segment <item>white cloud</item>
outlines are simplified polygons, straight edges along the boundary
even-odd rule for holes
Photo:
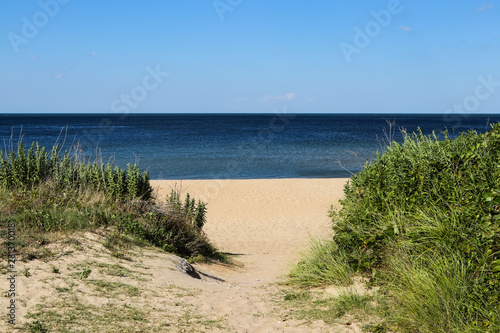
[[[261,101],[278,100],[284,100],[289,101],[295,98],[297,94],[293,93],[286,93],[283,95],[276,96],[266,95],[260,99]]]
[[[480,11],[484,11],[490,9],[494,7],[494,5],[490,4],[483,3],[477,10]]]
[[[277,100],[278,99],[281,99],[290,100],[294,99],[296,97],[295,93],[286,93],[286,94],[282,96],[278,96]]]
[[[62,74],[58,74],[53,77],[56,79],[60,79],[64,76]]]
[[[399,26],[398,30],[400,30],[408,32],[414,30],[410,27],[404,26]]]

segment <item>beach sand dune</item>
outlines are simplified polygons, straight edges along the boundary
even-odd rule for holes
[[[160,200],[174,189],[180,189],[184,198],[187,192],[193,197],[208,203],[207,221],[204,228],[209,240],[223,252],[230,253],[235,265],[217,264],[193,264],[203,279],[194,279],[178,269],[180,258],[154,248],[133,248],[120,259],[102,245],[106,242],[106,229],[74,235],[71,242],[65,241],[49,244],[52,250],[62,255],[47,262],[35,260],[20,264],[20,268],[28,269],[32,276],[17,275],[18,318],[19,327],[32,320],[25,317],[28,313],[39,312],[50,318],[42,322],[57,331],[59,318],[65,318],[65,323],[87,326],[87,332],[115,332],[122,331],[139,332],[159,331],[174,332],[362,332],[358,323],[327,325],[321,321],[310,323],[294,319],[287,315],[287,311],[275,302],[277,298],[282,300],[281,287],[277,284],[290,269],[290,264],[300,260],[300,252],[307,250],[310,237],[331,238],[331,223],[328,212],[332,204],[337,208],[347,179],[278,179],[274,180],[161,180],[151,181]],[[93,270],[88,278],[81,278],[82,270],[87,266]],[[0,331],[13,332],[1,321]],[[121,322],[114,323],[117,316],[124,316]],[[143,321],[135,320],[134,316],[144,317]],[[56,266],[60,272],[54,272]]]
[[[227,288],[208,295],[204,300],[206,309],[211,309],[214,314],[225,316],[229,325],[239,332],[361,332],[360,327],[355,324],[348,326],[343,325],[327,326],[321,322],[309,327],[298,321],[290,320],[285,322],[275,318],[257,315],[272,312],[275,305],[270,301],[271,295],[278,290],[276,282],[283,281],[283,276],[290,270],[290,264],[300,261],[300,253],[306,251],[311,237],[327,239],[332,237],[331,220],[327,214],[333,205],[334,209],[340,209],[339,201],[343,196],[343,189],[348,179],[261,179],[257,180],[185,180],[181,182],[169,180],[152,181],[152,185],[157,189],[158,198],[163,198],[174,189],[180,189],[184,197],[188,193],[193,197],[208,203],[207,222],[204,227],[207,236],[219,250],[232,254],[238,268],[226,268],[215,265],[195,265],[197,269],[214,275],[225,280]]]
[[[285,272],[291,262],[296,262],[300,257],[300,252],[306,249],[311,236],[325,238],[331,237],[331,223],[328,212],[332,204],[338,209],[340,199],[343,195],[343,187],[348,179],[259,179],[257,180],[194,180],[172,181],[168,180],[152,181],[153,187],[158,188],[158,198],[165,198],[173,188],[180,189],[184,196],[187,192],[193,197],[208,203],[207,220],[204,230],[211,241],[221,251],[238,255],[235,259],[244,265],[248,280],[273,281]]]

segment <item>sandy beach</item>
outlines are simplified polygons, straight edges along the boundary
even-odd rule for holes
[[[73,240],[49,244],[50,250],[62,254],[52,261],[31,260],[22,266],[30,272],[29,278],[18,274],[17,283],[19,299],[18,324],[23,325],[26,313],[47,308],[54,314],[79,318],[80,309],[84,308],[108,320],[108,324],[88,324],[105,325],[88,331],[112,332],[125,331],[123,327],[115,326],[114,319],[132,310],[145,319],[138,324],[122,319],[127,332],[169,331],[169,332],[360,332],[361,324],[356,323],[327,325],[321,321],[310,323],[291,318],[275,301],[281,287],[277,284],[289,270],[292,263],[298,262],[301,252],[307,250],[310,237],[331,238],[331,222],[327,214],[332,204],[337,209],[347,179],[276,179],[272,180],[156,180],[151,182],[159,198],[163,198],[174,189],[181,189],[183,197],[188,193],[193,197],[208,203],[207,221],[204,227],[207,236],[218,249],[232,255],[235,265],[213,264],[194,264],[195,269],[202,275],[200,279],[195,279],[178,270],[179,258],[155,248],[133,248],[122,258],[116,258],[104,245],[107,236],[105,232],[95,231],[73,236]],[[93,271],[87,279],[82,279],[80,271],[87,266]],[[54,273],[54,266],[60,271]]]
[[[343,197],[343,190],[348,179],[272,179],[232,180],[187,180],[181,181],[163,180],[150,182],[157,190],[158,198],[164,198],[173,189],[180,189],[184,196],[187,192],[193,197],[208,203],[207,222],[204,229],[208,237],[221,251],[232,254],[239,268],[226,269],[213,265],[194,265],[198,269],[223,279],[232,287],[217,292],[216,298],[208,297],[205,301],[217,305],[218,316],[222,314],[227,318],[228,324],[239,332],[361,332],[360,326],[354,324],[349,326],[341,325],[328,326],[321,322],[308,327],[303,327],[301,322],[292,320],[286,322],[272,318],[257,318],[255,314],[272,312],[274,307],[270,301],[270,295],[277,290],[276,283],[282,281],[291,264],[298,262],[301,252],[306,251],[311,237],[326,239],[331,237],[331,221],[327,214],[332,206],[336,209],[340,208],[339,200]]]
[[[214,245],[224,252],[238,255],[237,260],[242,262],[249,278],[258,278],[263,281],[270,281],[284,273],[291,262],[296,262],[300,257],[300,252],[306,249],[311,236],[316,237],[327,238],[331,236],[331,221],[327,214],[332,204],[336,208],[340,207],[338,201],[343,195],[343,188],[348,179],[253,179],[251,180],[191,180],[175,181],[169,180],[151,181],[152,186],[158,190],[158,198],[164,198],[173,189],[180,189],[183,195],[188,193],[193,197],[208,203],[207,220],[204,230]]]

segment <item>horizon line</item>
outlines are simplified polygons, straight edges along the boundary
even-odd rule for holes
[[[500,115],[499,113],[419,113],[395,113],[373,112],[364,112],[354,113],[350,112],[320,113],[281,112],[277,113],[264,112],[262,113],[210,113],[206,112],[198,113],[129,113],[125,114],[115,113],[105,113],[89,112],[85,113],[57,112],[37,112],[15,113],[6,113],[0,112],[0,117],[5,116],[23,116],[27,115],[32,116],[51,116],[55,115],[64,116],[96,116],[100,115],[120,117],[137,116],[162,116],[160,115],[173,116],[237,116],[282,115],[297,115],[304,116],[327,115],[348,115],[352,116],[359,115],[387,115],[410,116],[424,115],[431,116],[441,116],[445,115],[464,116],[481,116]]]

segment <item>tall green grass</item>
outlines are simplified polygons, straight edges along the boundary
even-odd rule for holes
[[[125,170],[112,165],[95,162],[89,163],[79,160],[76,153],[72,156],[67,152],[62,155],[57,145],[52,148],[49,154],[44,147],[40,147],[38,143],[33,142],[27,152],[21,140],[18,145],[17,153],[13,150],[6,152],[0,149],[0,187],[7,189],[20,188],[31,188],[49,179],[55,182],[59,188],[66,188],[80,186],[90,186],[97,190],[102,190],[106,193],[118,198],[138,198],[146,200],[151,199],[152,189],[149,183],[149,175],[148,171],[141,173],[138,166],[129,164]]]
[[[327,242],[317,239],[311,241],[309,252],[305,256],[304,260],[295,265],[289,275],[289,282],[301,285],[305,287],[328,285],[332,284],[346,286],[352,284],[352,277],[353,273],[348,265],[346,252],[334,242]]]
[[[298,266],[302,272],[314,270],[310,266],[335,274],[337,262],[346,264],[349,270],[372,278],[372,282],[386,288],[393,310],[387,319],[397,330],[416,332],[451,332],[500,331],[500,124],[494,124],[486,134],[479,134],[471,131],[451,140],[445,132],[442,140],[435,135],[425,136],[420,132],[409,135],[403,132],[405,139],[402,144],[392,142],[383,155],[378,155],[376,161],[351,178],[345,189],[345,198],[341,201],[342,210],[332,213],[334,236],[330,248],[343,250],[328,253],[328,260],[333,264],[323,269],[322,260],[307,258]]]
[[[61,154],[56,145],[49,152],[34,142],[27,152],[20,141],[17,151],[0,152],[0,238],[7,236],[7,224],[12,221],[16,223],[17,230],[16,241],[22,259],[41,258],[50,254],[42,248],[57,235],[82,230],[93,230],[97,228],[105,228],[119,233],[133,236],[139,243],[145,242],[185,257],[202,257],[224,259],[222,255],[210,244],[202,229],[206,219],[206,204],[188,197],[181,203],[180,193],[173,191],[167,200],[170,204],[162,207],[156,203],[149,181],[149,172],[141,172],[138,166],[129,164],[125,169],[95,161],[90,163],[78,158],[77,154]],[[4,255],[7,250],[6,246],[2,246],[1,250]]]

